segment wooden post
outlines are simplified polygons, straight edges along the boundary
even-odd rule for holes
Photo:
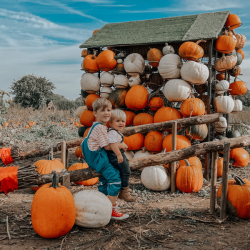
[[[70,149],[66,148],[66,166],[65,166],[67,170],[69,167],[69,150]]]
[[[230,153],[230,142],[225,142],[224,145],[223,164],[223,168],[222,185],[221,199],[220,212],[220,219],[222,220],[226,217],[227,203],[228,182],[229,161]]]
[[[70,189],[70,173],[65,173],[62,177],[62,185],[67,188]]]
[[[64,141],[62,142],[61,143],[61,160],[62,164],[66,167],[66,142]]]
[[[210,209],[211,213],[215,213],[216,194],[216,190],[217,172],[217,166],[218,152],[213,152],[212,155],[211,173],[211,179],[210,196]]]
[[[172,162],[171,165],[171,193],[174,193],[176,190],[176,162]],[[176,150],[177,131],[177,123],[176,121],[172,123],[172,151]]]

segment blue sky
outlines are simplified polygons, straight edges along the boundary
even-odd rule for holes
[[[27,74],[33,74],[45,77],[50,80],[55,84],[56,88],[54,92],[65,96],[69,98],[74,99],[78,97],[80,92],[80,80],[82,73],[80,70],[81,61],[79,45],[92,35],[93,30],[100,28],[107,23],[119,22],[150,19],[194,14],[227,10],[240,16],[244,25],[236,30],[237,33],[243,34],[248,38],[244,49],[246,56],[241,66],[243,75],[241,78],[247,82],[250,89],[250,20],[249,16],[250,8],[250,2],[246,0],[241,0],[237,1],[233,0],[203,0],[157,1],[127,0],[128,1],[103,0],[0,0],[0,89],[7,91],[12,81]]]

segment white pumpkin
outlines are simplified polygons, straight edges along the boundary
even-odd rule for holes
[[[161,59],[159,63],[158,70],[160,74],[163,78],[170,79],[176,79],[180,77],[181,73],[182,62],[180,57],[178,55],[174,54],[168,54],[164,56]]]
[[[112,89],[111,87],[102,87],[100,90],[100,96],[101,98],[105,98],[108,99],[113,90]]]
[[[131,87],[135,85],[139,85],[141,82],[140,78],[138,77],[130,77],[128,83],[130,87]]]
[[[77,192],[74,196],[76,211],[76,217],[75,224],[78,226],[89,228],[99,228],[107,225],[109,222],[111,218],[112,208],[112,204],[108,198],[102,193],[96,190],[82,190],[84,191]]]
[[[124,153],[128,160],[135,158],[134,157],[134,155],[133,151],[125,151]]]
[[[123,75],[116,75],[114,79],[114,84],[116,88],[124,88],[128,87],[129,83],[129,81],[127,77]]]
[[[242,111],[242,101],[237,99],[235,100],[234,101],[234,107],[233,111],[235,112]]]
[[[110,87],[113,85],[114,81],[114,75],[110,74],[112,73],[106,72],[104,72],[101,74],[100,81],[103,86]]]
[[[132,53],[127,56],[124,61],[124,68],[127,73],[132,76],[137,76],[143,72],[145,67],[145,61],[141,55],[137,53]]]
[[[209,71],[207,66],[201,63],[196,62],[192,61],[187,61],[189,62],[184,63],[181,69],[181,78],[193,84],[199,85],[200,84],[205,84],[209,76]]]
[[[166,190],[170,188],[170,174],[166,172],[166,168],[162,166],[157,166],[152,166],[144,168],[141,174],[141,178],[142,184],[147,188],[156,191],[162,191]]]
[[[81,115],[83,111],[87,110],[87,106],[81,106],[77,108],[75,112],[75,115],[80,118]]]
[[[217,96],[214,100],[214,106],[216,110],[216,112],[221,113],[227,114],[232,112],[234,108],[234,100],[229,96]]]
[[[166,98],[171,102],[180,102],[186,100],[189,96],[191,94],[192,88],[190,85],[190,84],[183,80],[179,79],[172,79],[167,82],[164,87],[163,92]]]
[[[153,154],[145,150],[147,149],[143,148],[142,150],[137,151],[134,155],[134,159],[139,158],[140,158],[146,157],[151,155]]]
[[[117,59],[117,63],[119,64],[123,63],[123,60],[121,59]]]
[[[174,48],[170,45],[167,44],[169,43],[165,43],[165,45],[162,50],[164,56],[165,55],[170,54],[174,54],[175,52]]]
[[[218,81],[215,86],[215,92],[219,95],[223,94],[223,93],[229,89],[229,82],[226,80],[220,80],[222,81]]]
[[[226,132],[227,126],[227,121],[225,117],[221,116],[220,115],[219,119],[220,120],[214,123],[214,127],[216,132],[223,133],[225,130]]]
[[[87,92],[88,93],[95,93],[99,91],[100,89],[100,79],[96,76],[90,73],[86,73],[84,74],[83,74],[80,82],[81,88],[82,90]]]

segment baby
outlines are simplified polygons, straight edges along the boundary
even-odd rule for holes
[[[135,201],[134,197],[130,195],[130,190],[128,186],[129,179],[131,172],[128,160],[124,153],[124,150],[118,148],[118,144],[122,143],[124,135],[120,132],[124,129],[126,122],[126,115],[122,110],[116,109],[112,110],[109,124],[111,128],[108,131],[109,143],[111,150],[107,150],[109,161],[115,168],[119,170],[121,178],[122,185],[118,198],[122,199],[128,202],[133,202]]]

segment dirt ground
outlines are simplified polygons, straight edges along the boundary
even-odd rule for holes
[[[77,250],[88,249],[185,249],[227,249],[229,250],[250,249],[250,221],[239,219],[230,215],[223,223],[219,219],[219,208],[217,205],[216,215],[210,215],[209,210],[210,184],[206,179],[202,189],[199,193],[189,194],[184,194],[178,191],[173,195],[169,191],[161,192],[154,192],[147,189],[140,183],[140,171],[133,171],[130,186],[136,199],[135,203],[127,203],[119,200],[121,208],[123,212],[129,213],[130,217],[124,221],[111,221],[107,226],[97,229],[90,229],[74,226],[70,232],[65,236],[58,239],[44,239],[35,233],[32,227],[30,213],[32,200],[35,192],[30,189],[17,190],[13,193],[9,193],[7,197],[4,193],[0,193],[0,250],[45,249],[43,250],[60,249],[73,249]],[[236,169],[230,168],[229,179],[233,173],[245,178],[250,179],[250,166],[242,169]],[[97,189],[97,185],[90,187],[78,186],[73,184],[70,191],[73,193],[86,189]],[[72,149],[70,156],[71,163],[76,160]],[[9,225],[10,241],[7,232],[7,223]],[[218,188],[222,180],[218,177]],[[55,157],[60,157],[60,154],[55,154]]]

